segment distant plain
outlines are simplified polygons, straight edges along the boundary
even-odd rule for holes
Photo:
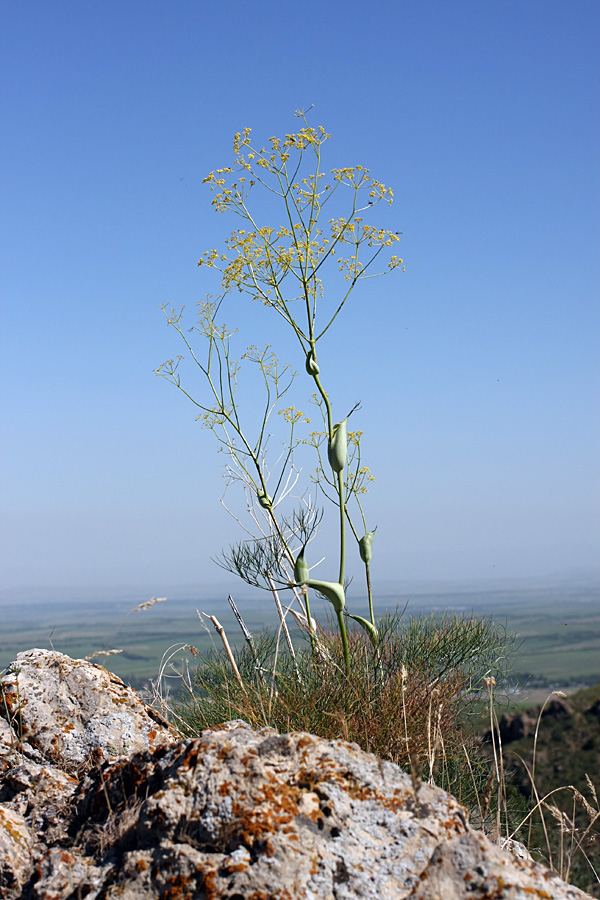
[[[15,659],[17,653],[34,647],[53,649],[79,659],[100,651],[121,650],[119,654],[94,658],[138,690],[156,680],[164,656],[175,650],[174,663],[195,665],[191,654],[177,649],[189,643],[203,652],[220,642],[209,623],[210,633],[203,629],[196,610],[216,615],[225,627],[231,643],[238,645],[244,640],[227,601],[227,593],[176,589],[162,602],[136,612],[134,608],[152,598],[142,589],[65,592],[24,588],[0,593],[0,672]],[[514,697],[519,703],[535,702],[550,689],[567,689],[600,682],[600,583],[592,579],[557,579],[545,582],[528,581],[482,586],[456,586],[409,590],[402,586],[397,593],[380,594],[376,614],[399,607],[405,617],[444,612],[490,616],[517,636],[517,650],[512,664],[511,685],[518,690]],[[234,595],[247,627],[254,633],[278,625],[274,604],[265,592],[254,596]],[[326,621],[326,610],[317,604],[316,614],[321,624]],[[360,597],[352,598],[352,610],[358,612],[364,601]]]

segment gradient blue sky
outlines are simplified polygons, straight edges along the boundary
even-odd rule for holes
[[[340,412],[360,398],[365,458],[377,478],[368,503],[370,523],[378,525],[373,565],[377,581],[534,577],[598,569],[599,206],[598,125],[600,4],[595,0],[421,0],[386,2],[154,2],[30,2],[4,5],[2,33],[2,500],[4,525],[2,586],[145,584],[160,593],[165,585],[214,583],[225,578],[209,559],[238,534],[219,504],[222,461],[188,405],[152,371],[179,349],[157,306],[164,301],[192,306],[215,286],[196,263],[203,250],[218,245],[235,222],[213,212],[203,176],[230,161],[232,134],[251,125],[259,141],[294,129],[293,110],[315,104],[310,120],[332,132],[326,161],[331,167],[361,163],[395,191],[396,202],[385,223],[401,232],[406,272],[358,289],[331,349],[331,383]],[[281,342],[282,357],[294,350],[251,306],[236,299],[227,321],[245,335]]]

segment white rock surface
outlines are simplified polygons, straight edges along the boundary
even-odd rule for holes
[[[2,889],[9,890],[17,896],[29,878],[32,867],[32,837],[24,817],[17,812],[0,804],[0,896],[3,896]]]
[[[172,742],[177,737],[165,721],[116,676],[100,666],[83,660],[75,660],[54,651],[35,649],[20,654],[1,681],[13,729],[17,735],[42,752],[45,757],[58,763],[71,765],[85,762],[93,750],[100,750],[105,759],[113,759],[145,749],[154,749],[164,743]]]

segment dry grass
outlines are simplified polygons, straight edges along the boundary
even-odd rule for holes
[[[130,849],[135,845],[136,837],[136,828],[143,800],[135,797],[123,804],[118,811],[109,811],[106,821],[101,824],[95,824],[86,834],[85,841],[83,845],[87,851],[102,857],[107,850],[116,846],[122,850]]]
[[[493,762],[486,791],[479,802],[481,827],[501,844],[515,840],[522,842],[533,855],[556,872],[566,882],[573,883],[595,896],[600,898],[600,873],[597,868],[600,815],[600,805],[596,788],[587,774],[588,798],[572,784],[558,787],[544,794],[540,793],[536,776],[538,741],[544,712],[553,695],[566,696],[560,691],[552,692],[540,708],[534,733],[532,761],[530,766],[520,757],[531,786],[531,803],[522,816],[516,818],[509,802],[516,796],[510,781],[510,774],[506,774],[500,731],[495,709],[494,694],[495,682],[488,681],[490,726]],[[492,789],[498,793],[494,813],[490,815],[489,798]],[[565,797],[570,798],[570,811],[565,810]]]
[[[306,731],[327,739],[342,739],[356,743],[364,750],[401,765],[446,788],[467,803],[473,795],[473,780],[479,788],[484,777],[477,743],[459,724],[488,671],[502,672],[511,638],[488,619],[470,619],[456,616],[422,617],[402,623],[400,616],[389,616],[379,622],[380,642],[376,649],[360,627],[348,631],[352,677],[346,677],[341,639],[336,628],[318,629],[315,653],[307,642],[292,656],[280,647],[277,635],[265,634],[235,653],[235,669],[224,652],[215,651],[199,660],[198,668],[189,680],[183,700],[171,706],[172,717],[183,734],[190,737],[221,722],[240,718],[255,728],[270,726],[281,732]],[[465,778],[464,745],[477,762]]]

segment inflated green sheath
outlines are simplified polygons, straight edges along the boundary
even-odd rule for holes
[[[306,584],[310,578],[308,565],[306,564],[304,553],[305,549],[303,546],[296,559],[294,566],[294,577],[297,584],[302,585]]]
[[[372,557],[372,553],[373,537],[376,529],[366,533],[359,541],[359,552],[361,560],[365,563],[369,563]]]
[[[259,488],[257,491],[257,495],[258,501],[261,507],[268,509],[272,507],[272,499],[266,492]]]
[[[360,616],[348,614],[350,618],[351,618],[358,622],[364,629],[367,633],[374,647],[377,648],[379,641],[379,633],[376,627],[369,621]]]
[[[341,422],[333,426],[333,434],[328,446],[328,456],[329,462],[334,472],[341,472],[346,464],[347,458],[347,418]]]
[[[311,587],[321,593],[333,606],[336,612],[341,613],[345,605],[345,595],[343,587],[338,583],[325,582],[312,579],[303,582],[309,587]]]
[[[312,350],[308,352],[306,358],[305,367],[308,374],[314,376],[319,374],[320,368],[317,363]]]

